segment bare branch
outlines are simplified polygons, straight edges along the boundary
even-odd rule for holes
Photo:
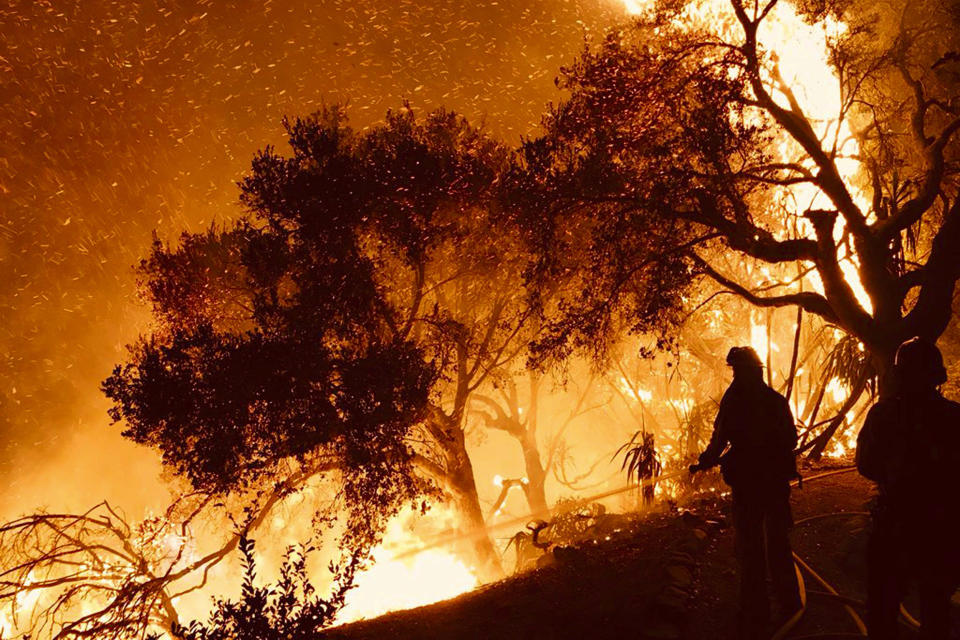
[[[823,318],[829,322],[837,322],[837,318],[827,299],[818,294],[810,292],[801,292],[772,296],[763,296],[755,293],[743,285],[720,273],[698,255],[695,260],[700,269],[713,280],[754,305],[760,307],[782,307],[796,305]]]
[[[917,223],[933,205],[941,192],[941,186],[946,170],[944,150],[954,134],[960,130],[960,117],[957,117],[944,127],[938,136],[925,146],[924,152],[926,167],[923,183],[916,195],[902,207],[896,215],[878,221],[872,225],[872,232],[884,242],[889,242],[902,231]]]
[[[761,65],[757,45],[757,30],[761,19],[753,20],[748,16],[739,0],[732,2],[737,17],[744,31],[745,40],[741,50],[746,59],[746,68],[749,81],[758,103],[804,150],[818,167],[816,183],[843,216],[854,234],[864,236],[868,231],[866,218],[853,199],[832,158],[823,148],[819,139],[789,88],[783,83],[791,109],[786,109],[776,102],[764,85],[761,73]]]

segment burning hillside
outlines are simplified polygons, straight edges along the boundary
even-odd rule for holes
[[[6,439],[20,465],[33,458],[24,435],[32,424],[69,425],[35,436],[45,451],[56,441],[56,463],[18,481],[0,532],[0,638],[304,638],[327,628],[480,590],[473,603],[515,592],[531,608],[570,602],[570,582],[584,568],[590,610],[629,626],[602,601],[619,588],[659,602],[670,577],[689,596],[694,548],[722,527],[727,489],[716,474],[702,475],[713,451],[729,477],[729,394],[753,380],[738,423],[775,423],[779,460],[849,460],[869,408],[901,392],[893,357],[907,339],[955,347],[960,216],[957,16],[946,4],[713,0],[706,1],[561,3],[551,0],[517,11],[494,2],[475,6],[265,3],[252,13],[203,1],[179,8],[121,3],[62,12],[46,3],[4,10],[41,45],[13,39],[0,60],[16,71],[19,98],[5,113],[39,150],[5,163],[14,212],[34,210],[41,192],[75,201],[40,224],[0,222],[11,252],[9,390],[3,393]],[[100,480],[41,483],[70,474],[76,460],[95,460]],[[618,557],[644,568],[643,579],[609,568]],[[121,437],[124,447],[89,436],[82,423]],[[657,544],[664,559],[639,557]]]

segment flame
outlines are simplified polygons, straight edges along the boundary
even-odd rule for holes
[[[830,63],[828,42],[844,33],[847,28],[843,22],[829,18],[814,24],[807,23],[788,2],[781,1],[761,23],[757,36],[761,49],[771,53],[779,73],[800,104],[808,120],[826,146],[836,145],[837,154],[836,165],[861,210],[870,211],[868,196],[851,180],[863,169],[858,159],[859,147],[847,120],[839,119],[843,108],[839,81]],[[705,0],[688,4],[674,20],[678,24],[694,25],[715,31],[725,40],[739,44],[742,34],[729,0]],[[812,224],[801,215],[806,209],[832,209],[832,204],[816,186],[804,183],[781,188],[779,194],[771,199],[773,216],[799,220],[799,234],[809,237],[813,236]],[[852,253],[840,257],[840,267],[857,300],[868,313],[873,313],[873,306],[859,276],[857,255]],[[799,146],[786,136],[774,144],[774,150],[785,161],[793,161],[798,155]],[[641,15],[652,10],[655,4],[654,0],[622,0],[626,12],[632,15]],[[777,89],[768,70],[764,78],[771,94],[785,105],[787,96]],[[808,276],[813,289],[823,294],[822,283],[815,272]],[[844,233],[844,222],[841,217],[833,232],[838,242]],[[804,165],[815,173],[816,168],[811,160],[806,159]]]
[[[631,397],[636,401],[642,403],[647,403],[651,401],[653,397],[653,393],[651,391],[638,386],[635,387],[625,376],[620,376],[615,382],[618,389],[623,393]]]
[[[345,605],[337,619],[343,623],[379,616],[390,611],[413,608],[452,598],[477,587],[480,583],[467,566],[451,554],[440,550],[426,550],[409,559],[397,560],[391,553],[382,549],[374,554],[373,565],[357,576],[357,587],[348,594]]]
[[[825,457],[834,459],[845,457],[856,450],[857,444],[857,432],[851,431],[846,432],[842,437],[834,438],[828,448],[824,453]],[[850,419],[848,414],[846,421],[849,425]]]
[[[762,362],[767,362],[768,354],[771,346],[768,337],[766,325],[756,323],[753,318],[754,313],[751,313],[750,332],[750,342],[751,346],[757,354]]]
[[[848,390],[844,383],[837,377],[833,377],[828,383],[825,391],[835,404],[840,404],[847,398]]]
[[[381,615],[388,612],[423,606],[458,596],[479,586],[480,582],[468,566],[450,552],[442,549],[425,549],[413,555],[404,553],[402,558],[397,557],[398,552],[420,544],[420,538],[406,526],[416,516],[409,513],[397,517],[389,524],[382,543],[375,549],[369,567],[356,575],[356,587],[348,592],[344,607],[336,618],[340,624]],[[430,513],[430,520],[449,519],[453,514]]]
[[[19,628],[20,615],[29,617],[34,607],[39,601],[43,593],[41,589],[29,587],[36,582],[35,574],[31,569],[24,582],[24,589],[15,593],[8,614],[0,613],[0,638],[13,637],[7,635],[7,631],[12,633]]]

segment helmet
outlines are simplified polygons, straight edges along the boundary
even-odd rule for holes
[[[726,358],[726,363],[730,366],[736,368],[747,366],[763,368],[763,364],[755,350],[751,347],[747,346],[741,347],[732,347],[729,351]]]
[[[910,383],[915,386],[938,386],[947,381],[947,375],[943,360],[942,354],[934,343],[919,337],[914,337],[901,344],[896,353],[894,364],[894,371],[898,379],[905,383]]]

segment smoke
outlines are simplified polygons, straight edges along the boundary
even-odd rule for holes
[[[3,31],[0,53],[8,98],[0,111],[0,125],[8,137],[0,168],[0,380],[0,473],[7,486],[0,513],[9,516],[41,505],[88,504],[110,495],[129,503],[133,513],[163,495],[152,456],[126,444],[108,423],[98,385],[150,320],[138,298],[132,267],[148,248],[154,230],[164,239],[238,217],[235,184],[257,148],[281,142],[281,117],[307,114],[326,103],[346,101],[355,126],[364,127],[407,99],[420,111],[443,105],[459,111],[511,143],[534,129],[547,102],[560,97],[552,81],[558,69],[581,49],[585,38],[624,17],[620,3],[612,0],[545,0],[527,3],[384,0],[313,3],[289,0],[144,2],[93,0],[81,3],[12,1],[0,8]]]

